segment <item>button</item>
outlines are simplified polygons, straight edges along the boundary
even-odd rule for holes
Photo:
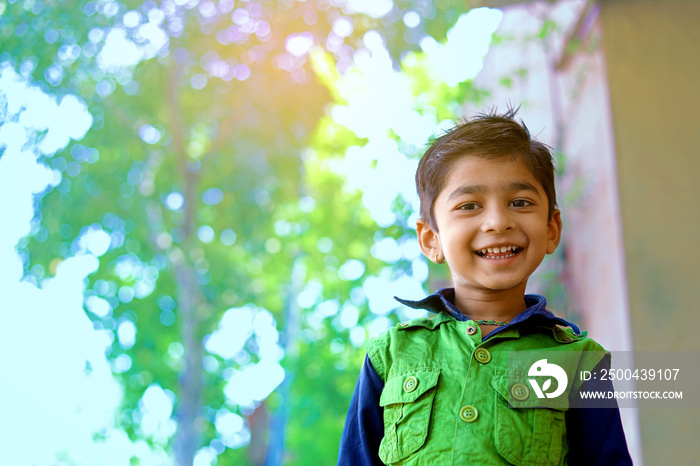
[[[475,351],[474,356],[476,360],[483,364],[489,363],[491,359],[491,355],[490,352],[486,349],[482,347],[475,349]]]
[[[477,328],[474,326],[469,326],[467,329],[466,333],[469,335],[473,335],[477,333]]]
[[[404,381],[403,388],[405,392],[409,393],[415,390],[416,389],[418,385],[418,381],[416,377],[412,376],[410,376]]]
[[[529,388],[525,385],[521,383],[515,383],[511,388],[511,394],[516,400],[521,401],[526,400],[529,396]]]
[[[469,423],[473,422],[477,419],[478,415],[478,410],[474,406],[470,405],[466,405],[461,408],[459,414],[461,419],[465,422]]]

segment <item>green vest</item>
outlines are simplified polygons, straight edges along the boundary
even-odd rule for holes
[[[378,453],[385,464],[416,465],[485,465],[504,464],[527,465],[565,465],[568,449],[565,414],[569,406],[568,395],[540,400],[530,379],[541,380],[532,376],[537,369],[527,357],[546,351],[550,362],[558,362],[568,374],[567,393],[577,393],[582,383],[577,375],[582,370],[592,370],[606,355],[603,348],[584,333],[578,336],[570,329],[548,324],[523,323],[503,330],[482,343],[481,328],[473,321],[458,321],[443,311],[433,318],[420,318],[400,324],[368,342],[367,349],[372,366],[385,384],[379,402],[383,409],[384,435]],[[551,391],[552,384],[542,383],[541,393]],[[524,353],[528,349],[538,353]]]

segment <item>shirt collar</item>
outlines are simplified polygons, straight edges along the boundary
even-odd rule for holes
[[[522,323],[530,320],[534,321],[543,319],[547,322],[553,325],[559,325],[571,327],[577,336],[582,333],[576,325],[556,316],[546,309],[546,300],[543,296],[532,294],[526,294],[524,297],[527,308],[517,316],[506,326],[496,329],[499,331],[513,325]],[[453,303],[455,295],[454,288],[444,288],[431,295],[423,299],[415,301],[402,299],[397,297],[394,299],[407,306],[416,309],[423,309],[435,313],[446,312],[457,320],[462,321],[468,321],[468,317],[461,313]]]

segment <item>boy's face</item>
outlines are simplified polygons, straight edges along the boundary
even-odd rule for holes
[[[527,280],[547,254],[553,253],[559,242],[561,230],[560,212],[556,209],[548,219],[548,201],[541,185],[530,172],[520,158],[507,156],[491,159],[475,156],[464,156],[454,162],[441,192],[435,202],[433,210],[437,232],[421,219],[418,223],[418,236],[424,255],[434,261],[438,257],[440,262],[444,259],[450,267],[455,288],[458,294],[491,293],[516,291],[524,293]]]

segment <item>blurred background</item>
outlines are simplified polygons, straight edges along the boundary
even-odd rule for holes
[[[529,282],[530,291],[545,294],[554,312],[578,323],[609,350],[697,350],[699,251],[695,245],[700,219],[695,196],[700,140],[696,112],[700,100],[694,79],[700,72],[700,2],[688,0],[599,0],[519,1],[491,0],[166,0],[162,1],[0,0],[0,465],[334,465],[344,419],[364,355],[364,342],[397,322],[421,315],[399,307],[393,296],[418,299],[449,283],[447,270],[421,257],[414,231],[418,208],[413,179],[417,163],[431,138],[476,112],[516,104],[532,134],[554,148],[557,163],[559,204],[564,213],[564,243]],[[697,464],[698,411],[623,409],[623,420],[635,464]]]

